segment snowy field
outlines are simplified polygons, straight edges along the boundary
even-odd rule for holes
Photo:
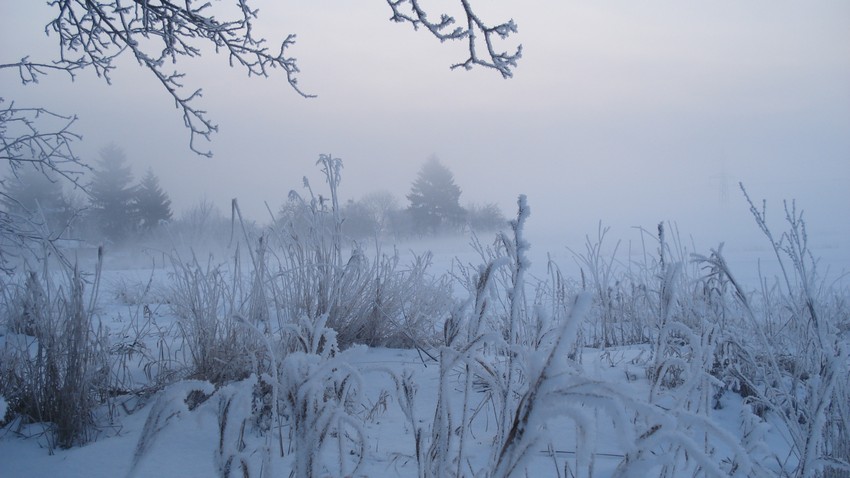
[[[85,446],[49,454],[39,427],[27,427],[19,433],[6,432],[2,442],[2,476],[39,477],[75,477],[106,478],[118,476],[182,477],[208,477],[220,475],[216,458],[219,435],[219,399],[210,399],[191,411],[175,407],[161,425],[161,430],[131,474],[135,451],[154,404],[140,406],[135,399],[122,399],[113,425],[103,430],[100,438]],[[399,375],[407,369],[418,386],[415,415],[421,425],[432,418],[439,383],[438,364],[421,357],[415,350],[358,348],[346,354],[347,362],[357,368],[368,383],[362,409],[358,410],[364,421],[362,427],[367,436],[367,456],[356,476],[417,476],[414,430],[393,395],[381,395],[384,390],[393,391],[394,386],[385,369]],[[529,476],[564,476],[564,470],[576,470],[581,451],[576,442],[578,436],[592,443],[595,476],[610,476],[627,451],[619,430],[589,401],[587,418],[594,431],[583,435],[569,419],[554,420],[547,425],[558,448],[534,450],[527,465]],[[649,397],[649,384],[644,372],[645,348],[636,347],[610,350],[587,349],[582,351],[583,374],[587,379],[616,385],[620,392],[640,397]],[[489,442],[494,425],[484,417],[468,440],[470,464],[464,464],[463,474],[471,475],[470,469],[483,467],[493,451]],[[723,397],[721,410],[712,410],[711,417],[715,424],[734,436],[740,433],[743,412],[741,401],[731,397]],[[288,456],[273,455],[269,476],[289,476],[293,464],[292,443],[283,443]],[[787,439],[773,429],[767,429],[764,445],[773,451],[788,449]],[[457,408],[463,393],[463,383],[456,379],[449,382],[448,389]],[[476,393],[476,403],[483,399],[483,393]],[[726,448],[721,441],[710,446]],[[493,415],[493,411],[485,409],[480,413]]]
[[[830,266],[830,282],[812,293],[823,325],[817,331],[781,311],[793,307],[797,290],[783,294],[772,249],[755,246],[729,249],[729,267],[751,299],[754,316],[736,298],[733,285],[707,263],[690,264],[692,251],[668,246],[663,260],[657,242],[640,248],[612,243],[533,244],[530,249],[500,249],[488,238],[477,252],[467,237],[399,243],[397,273],[403,275],[426,250],[433,252],[424,282],[435,293],[404,301],[391,321],[409,320],[417,301],[436,302],[441,308],[427,327],[410,321],[419,334],[405,348],[357,345],[333,348],[337,336],[323,320],[282,320],[273,296],[301,286],[292,281],[279,288],[256,285],[256,278],[272,283],[285,272],[272,270],[282,259],[270,259],[263,274],[250,265],[262,260],[231,248],[197,261],[150,251],[107,254],[91,318],[102,327],[97,336],[110,369],[108,383],[91,410],[86,442],[66,449],[58,445],[53,425],[10,416],[0,434],[0,477],[417,476],[847,476],[847,431],[848,352],[847,282],[837,271],[850,262],[848,244],[832,242],[818,267]],[[5,328],[0,339],[6,359],[38,356],[37,333]],[[490,282],[477,288],[471,281],[487,262],[495,265]],[[252,318],[257,293],[265,294],[266,311]],[[778,324],[811,335],[803,340],[774,329]],[[93,271],[93,251],[77,252],[80,262]],[[213,315],[193,324],[192,312],[205,307]],[[395,276],[370,269],[390,290]],[[762,284],[769,284],[775,295],[758,295]],[[226,348],[219,354],[201,348],[209,345]],[[205,326],[216,329],[204,344]],[[210,354],[211,363],[200,363],[202,353]],[[758,267],[769,280],[760,284]]]
[[[850,1],[544,2],[391,0],[371,2],[5,0],[0,9],[0,182],[0,478],[315,478],[338,477],[495,478],[850,478],[850,49]]]

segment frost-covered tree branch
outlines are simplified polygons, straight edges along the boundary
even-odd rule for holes
[[[5,69],[17,69],[21,81],[24,85],[38,82],[38,77],[42,75],[46,75],[48,71],[61,71],[67,73],[74,80],[76,70],[82,67],[82,65],[69,65],[38,63],[30,61],[29,57],[25,56],[16,62],[10,63],[0,64],[0,70]]]
[[[12,102],[3,108],[4,99],[0,96],[0,160],[7,160],[14,175],[20,167],[28,163],[44,172],[52,172],[65,178],[76,185],[84,167],[72,148],[72,143],[82,138],[71,129],[77,119],[76,116],[66,116],[55,113],[44,108],[19,108]]]
[[[313,96],[301,90],[296,77],[299,70],[295,58],[288,56],[288,49],[295,43],[295,34],[288,34],[277,47],[270,48],[265,39],[255,35],[254,23],[259,11],[251,6],[250,0],[236,0],[235,8],[215,5],[205,0],[49,0],[48,5],[54,9],[54,16],[45,27],[45,33],[58,36],[59,58],[51,62],[32,61],[26,56],[15,62],[0,64],[0,70],[9,69],[16,70],[22,83],[37,83],[41,76],[58,71],[66,73],[73,79],[79,70],[91,68],[109,83],[118,58],[129,54],[154,76],[175,102],[190,133],[190,148],[201,155],[210,156],[210,151],[199,149],[195,141],[199,136],[208,141],[218,127],[197,104],[201,89],[187,90],[183,83],[184,73],[167,67],[167,61],[174,63],[180,58],[198,58],[207,47],[226,55],[230,64],[246,71],[248,75],[268,77],[275,68],[282,70],[290,86],[302,97]],[[495,39],[505,39],[518,29],[513,20],[493,25],[485,23],[468,0],[459,0],[463,14],[458,19],[447,13],[440,14],[439,21],[433,22],[417,0],[387,0],[393,14],[391,20],[401,23],[409,23],[416,29],[423,27],[440,40],[464,40],[468,43],[469,57],[451,67],[470,69],[476,65],[497,70],[504,78],[511,78],[522,51],[521,44],[512,52],[496,50]]]
[[[91,68],[108,83],[117,58],[128,53],[154,75],[175,102],[176,107],[182,112],[184,124],[190,131],[190,148],[199,154],[210,156],[211,152],[198,149],[195,139],[200,136],[207,140],[218,128],[194,102],[201,94],[200,88],[187,93],[182,82],[184,74],[167,68],[167,61],[174,63],[181,57],[200,57],[205,46],[214,48],[217,53],[226,53],[230,65],[242,68],[251,76],[268,76],[273,69],[282,69],[289,84],[301,96],[310,97],[298,87],[296,75],[299,71],[294,58],[287,56],[287,50],[295,41],[295,35],[288,35],[276,49],[269,49],[264,38],[255,37],[253,25],[259,11],[250,7],[248,0],[237,0],[237,11],[230,19],[220,20],[214,15],[212,3],[188,0],[173,2],[166,0],[52,0],[47,3],[55,9],[56,15],[45,28],[46,34],[58,34],[60,58],[51,64],[34,62],[25,57],[18,62],[0,65],[0,69],[9,68],[17,69],[22,83],[37,82],[39,77],[53,70],[61,70],[74,77],[78,70]]]
[[[22,167],[34,167],[49,178],[63,178],[76,187],[80,187],[79,180],[86,167],[72,150],[72,143],[82,138],[71,129],[77,117],[60,115],[43,108],[19,108],[12,102],[4,107],[4,99],[0,97],[0,161],[8,161],[11,176],[0,179],[0,202],[7,204],[18,204],[20,210],[28,209],[17,202],[18,198],[12,197],[6,192],[6,181],[14,181]],[[29,211],[30,215],[18,214],[5,209],[0,212],[0,271],[8,272],[8,247],[20,248],[28,246],[32,242],[42,240],[51,241],[58,237],[57,231],[49,231],[43,218],[32,218],[40,211]]]
[[[442,42],[449,40],[465,40],[468,45],[469,56],[463,61],[452,65],[451,69],[462,68],[468,70],[476,65],[497,70],[505,78],[511,78],[515,67],[522,54],[522,45],[518,45],[512,53],[505,51],[497,51],[493,41],[497,38],[504,40],[517,31],[517,26],[513,19],[492,26],[485,23],[475,11],[468,0],[460,0],[464,15],[463,26],[459,26],[455,17],[441,12],[439,21],[432,22],[418,0],[386,0],[393,13],[391,20],[400,23],[409,23],[416,29],[423,27]]]

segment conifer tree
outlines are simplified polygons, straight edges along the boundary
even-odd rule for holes
[[[132,185],[133,177],[131,168],[127,163],[127,158],[123,151],[115,145],[108,145],[100,153],[101,158],[97,167],[94,172],[94,177],[89,189],[91,199],[92,215],[100,231],[109,239],[117,242],[123,240],[135,229],[134,198],[135,189]]]
[[[410,202],[410,212],[416,228],[420,233],[425,232],[436,233],[447,229],[461,227],[464,221],[465,211],[460,205],[459,200],[462,190],[455,184],[452,172],[439,162],[437,158],[432,156],[425,162],[412,186],[411,191],[407,196]]]
[[[171,220],[172,214],[171,207],[171,202],[167,194],[161,188],[157,177],[150,167],[141,181],[135,191],[134,200],[133,204],[137,217],[138,225],[141,230],[147,232],[153,230],[162,222]]]

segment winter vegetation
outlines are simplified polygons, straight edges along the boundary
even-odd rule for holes
[[[289,192],[262,222],[245,217],[236,198],[225,212],[206,199],[177,212],[153,168],[136,178],[132,154],[111,143],[90,164],[73,153],[75,117],[0,103],[0,158],[7,161],[0,188],[0,476],[352,477],[356,476],[475,477],[762,477],[833,478],[850,476],[850,288],[843,271],[829,272],[811,247],[803,212],[794,201],[783,203],[779,222],[740,185],[741,197],[778,273],[743,271],[724,254],[724,246],[694,251],[672,223],[639,230],[640,241],[625,254],[603,225],[568,257],[575,266],[555,260],[532,262],[533,191],[519,196],[509,220],[496,204],[461,203],[462,185],[435,155],[425,160],[403,200],[381,189],[356,199],[343,196],[343,160],[322,153],[315,165],[323,180]],[[287,56],[294,34],[271,50],[252,28],[258,12],[243,0],[236,7],[200,3],[53,0],[49,30],[59,39],[60,60],[42,63],[25,59],[0,65],[28,84],[53,71],[73,76],[86,68],[109,80],[119,57],[129,56],[160,83],[183,117],[193,152],[210,155],[196,143],[218,129],[198,105],[199,91],[185,93],[182,73],[165,69],[179,57],[194,58],[210,47],[251,76],[281,70],[290,86],[303,97],[295,59]],[[392,21],[413,26],[442,41],[463,41],[470,55],[451,68],[481,67],[511,78],[523,49],[497,46],[518,29],[512,20],[490,26],[467,0],[458,3],[459,15],[431,13],[417,0],[387,0]],[[459,254],[440,257],[421,244],[448,238],[469,242]]]
[[[339,204],[342,160],[323,154],[317,164],[326,179],[319,195],[308,182],[287,200],[287,211],[265,227],[243,222],[237,201],[223,227],[228,239],[223,257],[175,246],[154,255],[147,279],[134,283],[127,271],[102,272],[109,255],[99,256],[88,271],[74,265],[54,265],[30,256],[3,279],[0,394],[5,410],[0,466],[13,476],[19,464],[5,452],[30,444],[40,446],[47,471],[50,454],[72,458],[80,444],[124,442],[108,472],[138,476],[175,473],[166,449],[186,433],[205,436],[186,451],[181,468],[196,476],[683,476],[845,476],[848,471],[848,319],[846,283],[826,282],[808,245],[804,220],[793,202],[785,207],[785,231],[774,233],[764,212],[745,196],[781,270],[780,277],[764,277],[759,287],[740,283],[724,257],[722,245],[701,255],[689,252],[666,223],[645,234],[645,250],[627,263],[606,254],[606,229],[573,254],[581,273],[567,278],[554,261],[547,264],[545,277],[532,277],[524,230],[532,212],[526,197],[519,197],[516,216],[489,241],[472,241],[473,260],[457,260],[449,270],[436,269],[429,253],[402,255],[397,249],[364,244],[344,232],[346,206]]]

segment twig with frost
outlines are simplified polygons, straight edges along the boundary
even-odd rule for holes
[[[448,13],[440,13],[438,21],[432,21],[418,0],[386,0],[393,13],[391,20],[400,23],[410,23],[415,30],[423,27],[441,42],[450,41],[466,41],[469,55],[464,61],[452,65],[451,69],[462,68],[469,70],[476,66],[493,69],[499,72],[503,78],[512,78],[513,71],[522,55],[522,45],[518,45],[513,52],[497,50],[494,43],[495,38],[504,40],[517,31],[517,26],[513,19],[494,25],[486,24],[476,12],[469,0],[459,0],[464,14],[459,27],[457,19]]]

